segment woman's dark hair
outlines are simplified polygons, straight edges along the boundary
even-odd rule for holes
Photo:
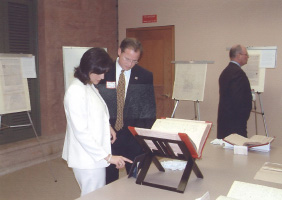
[[[91,48],[84,53],[80,61],[80,65],[79,66],[75,68],[74,77],[78,78],[81,82],[85,84],[85,85],[90,82],[90,78],[89,77],[90,73],[100,74],[104,74],[105,73],[115,64],[109,55],[104,49],[100,48]]]

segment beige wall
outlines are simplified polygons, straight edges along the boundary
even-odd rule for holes
[[[282,14],[281,10],[282,4],[281,0],[209,0],[118,0],[119,6],[118,11],[119,17],[119,42],[125,37],[127,28],[173,25],[175,26],[175,56],[176,60],[208,60],[216,62],[208,66],[204,102],[200,103],[200,110],[201,120],[208,120],[214,122],[212,137],[215,137],[216,131],[217,110],[219,97],[218,92],[218,78],[221,72],[227,65],[229,61],[227,48],[235,44],[239,43],[246,46],[277,46],[278,50],[277,61],[277,67],[274,69],[267,69],[265,80],[265,91],[262,95],[263,107],[265,112],[266,122],[269,134],[272,136],[282,135],[281,131],[282,99],[282,70],[281,66],[282,60],[281,52],[282,46]],[[176,117],[188,119],[194,117],[194,108],[192,102],[180,102],[176,113]],[[157,23],[142,24],[142,15],[150,15],[157,14]],[[248,124],[249,136],[255,134],[255,129],[254,114],[252,114]],[[264,129],[261,114],[258,117],[258,134],[264,134]]]

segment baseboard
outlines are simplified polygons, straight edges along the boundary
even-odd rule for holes
[[[65,134],[60,134],[58,135],[53,135],[46,137],[39,137],[39,141],[35,138],[13,143],[2,145],[0,145],[0,176],[3,175],[14,172],[21,169],[53,159],[57,158],[61,156]]]

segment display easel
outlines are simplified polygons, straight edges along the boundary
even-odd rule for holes
[[[194,102],[194,113],[195,115],[193,119],[196,120],[200,120],[200,102],[197,100],[192,102]],[[175,100],[175,105],[172,113],[171,118],[174,118],[175,112],[177,107],[180,100],[173,99]]]
[[[182,135],[185,139],[180,136],[181,140],[175,140],[144,136],[138,135],[134,128],[135,127],[129,127],[129,129],[143,149],[144,149],[145,153],[135,158],[131,169],[129,173],[128,178],[132,176],[134,170],[138,165],[136,184],[144,185],[176,192],[180,193],[184,193],[190,176],[192,171],[193,171],[198,178],[204,178],[200,170],[195,161],[197,157],[193,157],[188,148],[184,142],[186,140],[190,141],[186,133]],[[159,171],[166,172],[157,158],[156,157],[160,157],[180,160],[187,161],[186,165],[179,183],[177,187],[166,186],[162,184],[158,184],[145,181],[145,178],[149,170],[152,161]],[[182,154],[176,154],[172,149],[171,144],[174,144],[178,145],[182,152]],[[153,142],[157,149],[153,150],[148,146],[145,140]]]
[[[198,96],[200,97],[194,97],[191,99],[188,100],[192,100],[194,104],[194,115],[195,113],[194,119],[196,120],[200,120],[200,101],[202,101],[203,96]],[[214,64],[214,61],[211,61],[201,60],[199,61],[173,61],[170,63],[177,64]],[[179,103],[180,100],[185,100],[187,99],[182,99],[174,98],[175,104],[171,117],[172,118],[174,118],[175,112]],[[198,78],[202,78],[203,84],[203,88],[202,86],[201,90],[204,90],[205,80],[205,76],[200,77]],[[189,93],[189,91],[186,92]],[[189,83],[184,83],[187,84]]]
[[[12,128],[27,127],[31,126],[36,137],[38,144],[39,142],[40,149],[45,161],[46,161],[48,165],[48,167],[53,179],[54,179],[54,182],[57,182],[57,179],[56,179],[49,163],[50,162],[47,162],[46,155],[44,153],[42,145],[40,141],[37,133],[33,123],[30,115],[30,111],[26,111],[26,112],[28,116],[29,122],[28,124],[14,125],[9,125],[0,123],[0,130],[6,129],[8,128]],[[4,115],[0,115],[0,120],[2,117]],[[0,121],[1,123],[1,120]]]
[[[256,98],[253,99],[254,109],[254,111],[251,111],[255,113],[255,123],[256,135],[258,134],[257,127],[257,114],[261,114],[263,120],[265,132],[265,134],[268,138],[269,136],[267,129],[266,121],[264,112],[263,105],[261,98],[261,92],[257,92],[253,94],[255,94],[256,96],[256,93],[259,98],[259,101],[261,112],[258,112],[257,109],[256,102]]]

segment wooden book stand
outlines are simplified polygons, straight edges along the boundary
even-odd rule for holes
[[[183,137],[180,136],[181,140],[175,140],[144,136],[138,134],[134,127],[129,127],[129,129],[143,149],[145,153],[135,158],[131,169],[129,173],[128,178],[129,178],[133,175],[133,171],[137,166],[138,161],[139,163],[137,171],[137,176],[136,183],[149,186],[167,190],[182,193],[184,193],[186,187],[192,170],[198,178],[203,178],[203,176],[195,161],[197,157],[196,157],[194,153],[189,150],[187,146],[187,141],[183,141]],[[157,160],[156,156],[161,157],[180,160],[187,161],[187,163],[182,175],[181,179],[177,187],[171,187],[159,184],[152,183],[144,181],[151,164],[153,162],[159,171],[165,172],[165,171],[158,159]],[[173,151],[172,144],[177,144],[183,154],[176,153]],[[146,142],[151,141],[155,145],[156,149],[150,148]],[[190,138],[185,134],[183,134],[186,140]]]

